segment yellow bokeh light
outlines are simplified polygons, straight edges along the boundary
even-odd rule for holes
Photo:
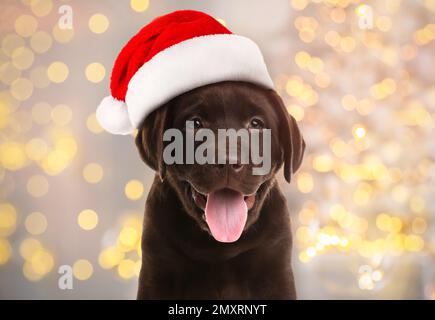
[[[299,256],[299,260],[304,263],[308,263],[310,261],[310,257],[307,255],[306,251],[304,251],[300,253]]]
[[[99,262],[100,266],[104,269],[110,269],[116,266],[124,259],[125,253],[120,250],[116,247],[110,247],[105,249],[100,253],[99,258]]]
[[[31,67],[34,61],[34,56],[33,51],[26,47],[19,47],[13,51],[11,58],[12,58],[12,63],[17,69],[21,70],[25,70]]]
[[[361,139],[365,137],[367,133],[366,129],[363,125],[357,124],[352,129],[352,133],[356,139]]]
[[[24,146],[21,144],[12,141],[10,142],[5,142],[0,145],[0,164],[6,169],[11,171],[15,171],[20,169],[27,164],[27,159]]]
[[[0,204],[0,236],[9,236],[15,231],[17,222],[17,213],[15,207],[11,204],[7,203],[4,203]]]
[[[341,38],[339,34],[335,31],[328,31],[325,35],[325,37],[324,38],[326,43],[332,47],[337,47],[340,43]]]
[[[130,3],[131,8],[135,11],[138,12],[144,12],[149,6],[149,0],[131,0]]]
[[[381,16],[377,18],[375,22],[378,29],[383,32],[387,32],[391,30],[392,26],[392,22],[390,18],[386,16]]]
[[[411,197],[409,202],[409,206],[412,211],[416,213],[421,213],[425,210],[426,206],[426,203],[424,199],[420,196],[415,195]]]
[[[287,106],[287,110],[289,114],[290,114],[294,117],[296,121],[300,121],[304,118],[305,112],[303,108],[298,105],[294,104],[290,104],[292,105]]]
[[[131,227],[126,227],[121,230],[119,237],[120,244],[126,248],[130,249],[131,248],[135,247],[140,238],[140,236],[137,230]]]
[[[58,62],[55,62],[51,63],[47,69],[47,73],[48,77],[52,82],[56,83],[60,83],[64,82],[67,78],[69,74],[69,70],[67,65],[62,62],[56,61]]]
[[[332,170],[333,166],[333,158],[328,155],[320,155],[313,158],[313,167],[316,171],[321,172],[328,172]]]
[[[345,208],[340,204],[335,204],[330,208],[329,213],[332,219],[336,220],[337,221],[342,221],[346,218],[347,212]]]
[[[306,69],[311,61],[311,55],[308,53],[304,51],[300,51],[302,52],[298,52],[295,56],[295,61],[298,66],[303,69]]]
[[[425,219],[420,217],[416,217],[412,222],[412,231],[417,234],[424,234],[427,229],[427,223]]]
[[[433,12],[435,12],[435,1],[433,0],[425,0],[424,2],[424,6],[429,10]]]
[[[28,280],[32,282],[40,281],[43,277],[42,275],[36,274],[33,270],[31,266],[31,263],[26,261],[23,266],[23,274],[27,280]]]
[[[309,71],[313,73],[314,74],[318,74],[323,71],[324,67],[324,62],[320,59],[316,57],[313,57],[310,62],[308,66]]]
[[[400,232],[403,226],[403,224],[400,218],[396,217],[392,217],[385,213],[381,213],[377,216],[376,221],[376,226],[381,230],[387,232],[396,233]]]
[[[347,37],[343,37],[340,41],[340,46],[343,51],[347,53],[353,52],[356,46],[356,42],[354,38],[349,36]]]
[[[20,15],[15,21],[15,30],[17,34],[23,37],[28,37],[32,36],[35,32],[38,26],[38,22],[37,21],[33,16],[29,15]]]
[[[414,235],[408,235],[410,236],[406,236],[404,243],[405,249],[409,251],[416,252],[418,252],[422,250],[424,246],[424,241],[420,236]]]
[[[90,63],[86,68],[85,73],[87,80],[93,83],[98,83],[102,81],[105,77],[106,73],[105,67],[102,64],[98,63]]]
[[[15,81],[21,76],[21,70],[18,69],[9,61],[1,65],[0,72],[0,81],[6,85],[10,85]],[[20,95],[20,92],[16,92],[15,94]]]
[[[60,43],[64,44],[69,42],[73,39],[74,35],[74,29],[70,29],[64,28],[66,29],[61,29],[57,23],[53,28],[52,33],[55,40]]]
[[[34,175],[28,180],[27,185],[27,190],[30,195],[36,198],[42,197],[42,196],[46,195],[49,189],[49,184],[47,179],[42,175]]]
[[[9,121],[9,115],[10,115],[12,111],[10,106],[8,104],[0,102],[0,128],[4,128],[8,123]]]
[[[134,261],[130,259],[125,259],[120,262],[117,269],[118,271],[119,276],[124,279],[131,279],[135,274],[136,265]]]
[[[409,197],[409,190],[404,186],[402,185],[398,185],[393,188],[391,193],[392,197],[395,201],[399,203],[403,203],[407,201]]]
[[[47,227],[47,220],[45,216],[42,213],[38,212],[33,212],[26,217],[25,222],[25,227],[28,232],[33,235],[38,235],[42,234],[46,231]]]
[[[87,209],[80,212],[77,219],[78,224],[82,229],[87,231],[92,230],[98,225],[98,216],[96,212],[92,210],[88,209]]]
[[[17,48],[21,47],[25,45],[25,42],[23,38],[15,34],[8,34],[2,39],[1,46],[2,50],[7,56],[11,56],[13,51]]]
[[[299,213],[299,219],[302,224],[308,225],[316,218],[317,214],[317,213],[314,209],[310,208],[303,208]]]
[[[0,237],[0,266],[4,265],[8,262],[12,255],[12,248],[10,244],[6,239],[1,239]]]
[[[338,24],[345,22],[346,16],[346,11],[341,8],[334,8],[330,13],[331,20]]]
[[[304,10],[308,4],[308,0],[291,0],[291,4],[294,9],[298,11]]]
[[[40,54],[47,52],[51,47],[53,41],[50,35],[44,31],[38,31],[32,36],[30,41],[30,45],[33,51]]]
[[[62,135],[58,137],[55,137],[55,148],[59,151],[63,152],[68,158],[73,158],[77,151],[77,144],[74,138],[68,134],[66,135]]]
[[[330,86],[331,82],[331,78],[328,74],[324,72],[319,72],[321,73],[316,74],[315,79],[316,85],[321,88],[326,88]]]
[[[86,182],[93,184],[100,182],[102,180],[104,172],[102,166],[96,163],[89,163],[84,167],[83,172],[83,176]]]
[[[42,246],[41,242],[35,239],[31,238],[25,238],[21,243],[19,247],[19,252],[22,258],[26,260],[26,261],[30,261],[30,260],[32,256],[37,250],[42,248]]]
[[[316,255],[316,249],[312,247],[308,247],[310,248],[307,248],[306,252],[308,257],[312,258],[313,257]]]
[[[358,101],[356,108],[358,113],[362,115],[367,115],[371,113],[374,109],[375,108],[375,104],[371,100],[367,99],[363,99],[363,100]]]
[[[338,157],[343,157],[349,152],[349,148],[348,144],[339,138],[333,138],[330,143],[330,147],[332,151]]]
[[[355,203],[362,206],[366,204],[367,204],[371,197],[373,192],[373,189],[371,185],[366,183],[360,183],[356,189],[353,196],[353,199]]]
[[[28,99],[32,96],[34,88],[33,87],[33,83],[28,79],[22,78],[20,78],[12,82],[10,89],[12,96],[16,99],[20,101],[24,101]]]
[[[140,181],[136,180],[131,180],[126,184],[125,189],[125,194],[128,199],[133,200],[137,200],[141,198],[143,194],[144,190],[143,184]]]
[[[34,251],[31,256],[29,260],[30,266],[33,272],[38,275],[43,276],[47,274],[53,269],[54,265],[54,259],[51,253],[47,250],[43,248],[39,248]]]
[[[53,5],[52,0],[32,0],[30,4],[31,5],[31,9],[35,16],[39,17],[43,17],[49,14],[51,11],[53,7]]]
[[[58,149],[49,152],[44,158],[40,164],[46,174],[53,176],[58,174],[61,172],[70,164],[72,156],[69,155],[66,150]]]
[[[75,278],[82,281],[88,280],[92,275],[93,273],[93,266],[88,260],[82,259],[76,261],[73,265],[73,273]]]
[[[358,16],[362,17],[365,17],[371,9],[368,5],[364,4],[360,4],[355,10],[355,12]]]
[[[308,193],[312,191],[314,186],[314,183],[313,178],[311,174],[307,172],[302,172],[298,174],[297,179],[297,185],[300,192],[304,193]]]
[[[91,31],[96,34],[101,34],[108,30],[109,25],[109,21],[107,17],[101,13],[97,13],[92,16],[89,20],[89,21],[88,25]]]

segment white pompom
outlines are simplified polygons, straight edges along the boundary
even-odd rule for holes
[[[107,131],[113,134],[122,135],[126,135],[132,133],[134,130],[134,128],[130,121],[127,107],[125,103],[116,99],[110,96],[104,98],[98,107],[96,112],[96,116],[97,120],[102,127]]]

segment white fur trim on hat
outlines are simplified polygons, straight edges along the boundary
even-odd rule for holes
[[[136,72],[129,82],[126,99],[130,121],[133,127],[138,127],[146,116],[163,104],[181,94],[205,85],[225,81],[244,81],[258,84],[273,89],[273,83],[268,73],[267,68],[260,50],[252,40],[244,37],[232,34],[219,34],[196,37],[182,42],[166,49],[156,55]]]
[[[98,107],[96,111],[96,116],[97,120],[102,127],[107,131],[113,134],[126,135],[131,133],[135,130],[130,121],[128,112],[127,107],[124,102],[115,99],[111,96],[106,96],[102,101]]]

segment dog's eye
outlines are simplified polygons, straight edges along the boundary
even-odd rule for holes
[[[250,120],[249,128],[256,129],[262,129],[264,126],[264,124],[262,120],[258,118],[254,118]]]
[[[196,129],[198,129],[203,127],[201,120],[198,118],[192,118],[194,119],[189,120],[193,122],[195,130]]]

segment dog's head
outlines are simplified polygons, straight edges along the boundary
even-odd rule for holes
[[[295,120],[287,111],[281,99],[275,91],[247,83],[239,82],[223,82],[198,88],[177,97],[155,111],[147,117],[140,128],[136,138],[136,143],[143,160],[173,187],[184,207],[186,213],[193,218],[200,227],[208,232],[217,240],[223,242],[233,242],[258,219],[264,201],[274,181],[273,177],[284,163],[284,178],[290,183],[291,176],[300,166],[305,148],[305,144]],[[180,130],[184,142],[189,129],[192,134],[203,132],[206,127],[218,137],[218,129],[245,129],[249,132],[258,131],[261,151],[265,128],[270,130],[270,154],[263,154],[270,162],[270,170],[262,175],[254,175],[252,170],[260,165],[254,164],[251,157],[248,163],[242,163],[240,157],[243,146],[238,140],[238,160],[234,163],[218,164],[219,144],[217,140],[213,147],[216,151],[215,164],[186,164],[186,142],[184,146],[183,163],[165,164],[163,153],[169,142],[162,141],[165,131],[172,128]],[[186,120],[193,124],[193,128],[186,128]],[[194,144],[195,151],[202,142],[197,140]],[[229,150],[225,147],[224,153],[229,157]]]

